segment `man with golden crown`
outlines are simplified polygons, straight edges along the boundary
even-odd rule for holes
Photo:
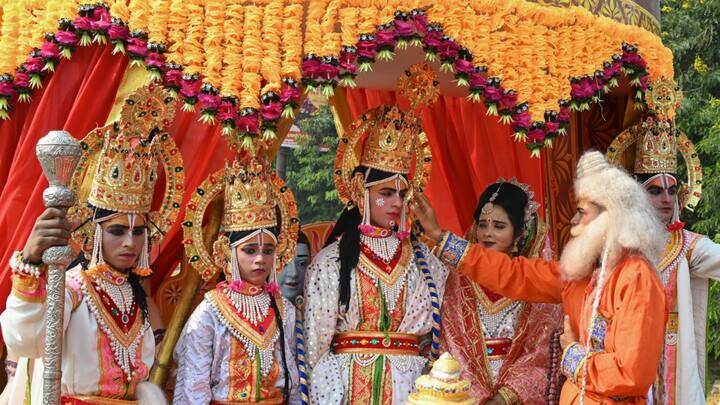
[[[314,259],[307,272],[305,291],[305,345],[309,375],[309,401],[314,404],[404,404],[426,363],[426,358],[420,355],[419,338],[432,332],[434,354],[439,347],[439,307],[447,270],[429,251],[425,245],[409,238],[405,215],[408,194],[420,190],[426,179],[430,156],[419,119],[414,111],[404,113],[396,106],[381,106],[367,112],[350,129],[348,136],[341,139],[335,163],[335,174],[340,196],[347,205],[326,244]],[[437,85],[434,72],[426,65],[415,65],[400,79],[401,92],[410,99],[412,106],[437,99]],[[355,156],[355,148],[366,135],[360,159]],[[414,160],[414,176],[408,176]]]
[[[82,141],[83,156],[71,180],[71,186],[79,194],[78,203],[67,212],[50,207],[39,216],[23,250],[15,253],[10,263],[12,270],[12,292],[0,319],[6,344],[18,356],[37,359],[42,358],[45,328],[47,268],[41,261],[43,251],[51,246],[66,245],[71,238],[90,256],[89,262],[82,253],[66,273],[61,387],[63,404],[138,404],[161,404],[166,402],[160,389],[146,381],[154,360],[155,342],[148,318],[148,299],[140,281],[151,274],[149,253],[150,243],[159,243],[163,234],[174,222],[178,212],[184,175],[180,155],[172,139],[165,130],[174,115],[174,104],[164,94],[160,86],[148,85],[131,94],[122,107],[120,120],[90,132]],[[155,192],[158,158],[162,159],[168,182],[162,208],[153,212],[151,206]],[[37,402],[41,396],[42,386],[33,386],[26,392]],[[90,182],[89,196],[81,187]],[[80,224],[73,231],[70,222]]]
[[[681,404],[705,404],[704,391],[706,356],[706,328],[709,279],[720,280],[720,246],[707,237],[684,229],[684,224],[678,220],[682,208],[694,209],[700,199],[702,171],[694,146],[688,138],[675,127],[673,119],[675,111],[679,106],[683,94],[672,80],[660,80],[651,84],[646,96],[650,112],[641,124],[630,128],[617,137],[607,150],[610,161],[624,163],[635,144],[634,172],[637,179],[647,191],[659,217],[666,228],[663,255],[657,267],[665,290],[669,315],[665,333],[664,351],[657,379],[652,391],[653,403],[666,405]],[[689,179],[686,185],[677,179],[677,158],[678,152],[684,156]]]
[[[294,258],[299,225],[294,197],[278,176],[270,173],[268,166],[253,158],[245,161],[236,160],[222,172],[214,174],[200,186],[189,204],[185,223],[186,252],[192,264],[207,282],[220,271],[224,279],[206,294],[187,322],[175,350],[178,370],[173,403],[179,405],[225,404],[298,404],[298,373],[294,346],[295,306],[281,295],[275,272]],[[224,191],[224,208],[221,234],[214,242],[212,254],[207,250],[202,235],[203,214],[212,200]]]
[[[562,386],[560,404],[645,404],[648,390],[654,381],[662,350],[663,333],[666,316],[664,292],[653,263],[659,258],[663,234],[646,192],[625,171],[609,164],[600,152],[592,151],[584,154],[578,162],[575,190],[577,197],[577,211],[571,222],[573,238],[567,244],[559,262],[509,256],[477,244],[473,244],[439,227],[432,208],[426,198],[418,196],[410,205],[429,238],[438,241],[437,251],[442,260],[490,290],[514,299],[535,302],[561,303],[566,314],[563,335],[559,338],[563,351],[561,364],[568,381]]]

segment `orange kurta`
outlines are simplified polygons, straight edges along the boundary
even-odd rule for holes
[[[608,277],[599,305],[601,325],[597,323],[592,335],[597,343],[594,353],[587,359],[587,383],[585,404],[645,404],[648,390],[654,381],[661,356],[666,315],[665,296],[662,285],[651,264],[640,255],[627,255],[616,266]],[[457,269],[487,288],[513,299],[534,302],[561,303],[580,342],[584,342],[587,336],[595,282],[590,277],[576,281],[561,281],[558,263],[521,257],[514,258],[476,245],[468,245],[457,264]],[[560,404],[575,404],[580,402],[580,376],[577,383],[570,378],[562,388]]]

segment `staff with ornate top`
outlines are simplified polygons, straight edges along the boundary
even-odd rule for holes
[[[43,252],[42,261],[48,265],[46,333],[45,337],[43,405],[60,404],[61,361],[63,334],[63,322],[65,287],[65,268],[72,258],[72,249],[67,245],[50,247]],[[75,204],[75,194],[67,186],[81,155],[80,143],[65,131],[50,131],[47,135],[39,140],[36,149],[36,153],[45,175],[50,185],[43,193],[43,201],[46,207],[67,209]]]

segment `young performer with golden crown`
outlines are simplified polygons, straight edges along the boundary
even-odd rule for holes
[[[623,170],[608,164],[601,153],[593,151],[585,153],[578,162],[575,190],[578,199],[577,212],[571,223],[573,239],[565,247],[560,262],[509,256],[467,241],[440,228],[427,198],[420,196],[411,203],[413,211],[430,238],[437,240],[440,257],[447,263],[490,290],[514,299],[537,302],[561,303],[566,314],[564,332],[559,341],[563,349],[562,369],[568,380],[563,386],[560,398],[560,404],[645,404],[648,390],[654,381],[662,350],[663,333],[666,316],[664,291],[653,264],[659,257],[663,237],[662,228],[644,190]]]
[[[418,117],[414,111],[404,113],[396,106],[380,106],[365,113],[341,140],[335,163],[335,175],[339,194],[347,206],[337,222],[325,248],[315,257],[307,272],[305,292],[305,330],[310,404],[404,404],[426,362],[419,352],[419,338],[433,331],[433,354],[438,350],[439,306],[447,270],[429,251],[424,244],[409,239],[405,217],[406,199],[410,193],[421,190],[427,178],[430,161],[429,149]],[[413,107],[437,99],[435,73],[426,65],[415,65],[400,79],[400,93],[409,98]],[[362,139],[366,138],[360,159],[354,154]],[[414,161],[414,175],[409,176]]]
[[[447,279],[442,307],[442,345],[461,364],[464,378],[471,382],[472,395],[483,404],[545,404],[548,381],[550,338],[555,329],[561,326],[562,311],[558,305],[532,303],[510,299],[480,285],[458,272],[451,272]],[[468,241],[511,256],[538,257],[546,239],[547,227],[537,215],[538,204],[532,199],[533,195],[526,184],[500,179],[481,194],[474,216],[474,221],[466,235]]]
[[[41,262],[42,252],[50,246],[63,245],[72,237],[90,257],[89,263],[81,256],[66,274],[66,286],[62,359],[62,404],[135,404],[138,397],[142,403],[163,404],[165,400],[158,388],[145,382],[154,359],[155,343],[148,319],[148,299],[139,281],[150,275],[149,258],[150,243],[159,243],[164,233],[174,222],[179,210],[184,176],[181,158],[172,138],[165,130],[173,119],[175,106],[159,86],[148,85],[131,94],[122,107],[120,120],[91,132],[81,141],[83,155],[70,184],[78,195],[78,204],[70,209],[67,215],[63,210],[49,208],[39,218],[22,252],[17,252],[11,261],[13,289],[0,320],[5,341],[12,352],[22,357],[38,358],[43,356],[46,269]],[[165,196],[160,210],[151,211],[156,182],[158,157],[162,163],[166,176]],[[32,400],[39,401],[42,388],[32,386]],[[70,222],[81,224],[71,234]],[[139,398],[145,392],[156,396]],[[91,191],[83,191],[88,184]]]
[[[292,303],[280,295],[275,273],[294,258],[299,224],[294,197],[283,181],[264,164],[252,158],[245,161],[235,160],[232,165],[210,176],[197,190],[189,205],[185,223],[186,251],[191,263],[207,282],[221,270],[225,279],[207,293],[186,324],[175,350],[178,368],[173,404],[284,404],[297,402],[298,375],[294,346],[295,308]],[[212,254],[206,249],[202,234],[203,215],[211,201],[224,190],[224,209],[221,235],[214,241]]]
[[[702,169],[693,144],[688,138],[675,127],[673,119],[675,111],[680,105],[682,94],[676,84],[669,80],[661,80],[651,84],[646,96],[650,113],[641,124],[630,128],[617,137],[608,149],[608,158],[612,161],[632,166],[630,152],[635,149],[634,172],[637,179],[647,191],[660,219],[667,227],[666,240],[663,255],[658,268],[666,293],[669,316],[666,327],[664,351],[657,381],[653,389],[653,403],[665,405],[705,403],[704,389],[706,356],[706,328],[709,279],[720,280],[720,246],[707,237],[684,229],[684,223],[679,221],[679,214],[682,208],[693,210],[701,197]],[[680,152],[684,158],[689,176],[687,185],[679,182],[677,176],[677,156]]]

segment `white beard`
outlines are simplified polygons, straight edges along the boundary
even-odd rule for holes
[[[560,272],[564,280],[577,280],[582,279],[590,275],[593,271],[605,245],[608,230],[609,216],[607,212],[603,212],[587,225],[577,225],[572,227],[571,232],[572,238],[566,245],[562,253],[560,260]]]

